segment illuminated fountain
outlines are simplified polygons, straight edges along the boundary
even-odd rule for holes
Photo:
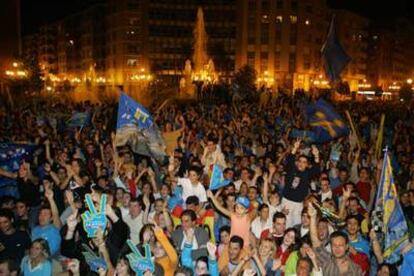
[[[201,89],[204,84],[209,83],[214,83],[217,79],[217,75],[215,71],[215,67],[212,59],[208,57],[207,50],[207,34],[205,29],[205,25],[203,11],[201,7],[199,7],[197,13],[197,17],[196,22],[193,33],[194,35],[194,51],[192,59],[194,67],[194,70],[190,60],[186,60],[184,69],[183,76],[180,81],[180,89],[182,97],[194,97],[196,89]]]

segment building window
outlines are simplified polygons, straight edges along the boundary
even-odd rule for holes
[[[282,39],[282,30],[279,28],[277,28],[275,34],[275,38],[276,42],[279,42],[280,43]]]
[[[312,7],[313,6],[307,5],[305,8],[306,12],[311,13],[313,12]]]
[[[268,59],[268,52],[261,52],[261,59]]]
[[[253,58],[249,58],[247,61],[248,65],[249,65],[254,68],[255,64],[255,59]]]
[[[277,0],[276,4],[276,8],[279,9],[283,9],[283,0]]]
[[[297,22],[297,16],[295,15],[291,15],[290,17],[290,21],[292,24],[296,24]]]
[[[291,4],[291,8],[293,11],[297,11],[298,7],[298,2],[296,1],[292,1]]]
[[[281,65],[280,62],[280,54],[279,56],[275,56],[274,65],[275,70],[279,70]]]
[[[282,15],[278,15],[277,17],[276,15],[276,23],[277,23],[281,24],[283,21],[283,16]]]
[[[254,59],[255,57],[255,52],[248,52],[247,55],[248,59]]]
[[[262,23],[266,24],[270,23],[269,18],[270,17],[266,14],[263,14],[261,20]]]
[[[128,59],[127,62],[127,66],[132,67],[136,67],[137,65],[137,59]]]
[[[270,10],[270,6],[269,1],[262,1],[262,11],[268,11]]]
[[[289,70],[290,72],[294,72],[296,69],[296,54],[294,53],[290,53],[289,56]]]
[[[269,40],[269,24],[261,24],[261,43],[263,44],[267,44]]]
[[[309,70],[311,66],[310,57],[310,55],[304,55],[304,68],[305,70]]]

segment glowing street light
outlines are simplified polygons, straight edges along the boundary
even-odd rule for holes
[[[410,78],[405,81],[409,84],[412,84],[413,82],[414,81]]]

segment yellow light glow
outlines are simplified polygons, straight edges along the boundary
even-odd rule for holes
[[[413,82],[414,81],[410,78],[406,80],[408,81],[407,82],[408,84],[412,84]]]
[[[18,67],[18,63],[17,62],[13,62],[12,66],[13,64],[13,67],[17,68]]]

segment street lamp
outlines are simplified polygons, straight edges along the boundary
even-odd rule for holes
[[[414,81],[410,78],[406,80],[407,83],[411,85],[413,82]]]

